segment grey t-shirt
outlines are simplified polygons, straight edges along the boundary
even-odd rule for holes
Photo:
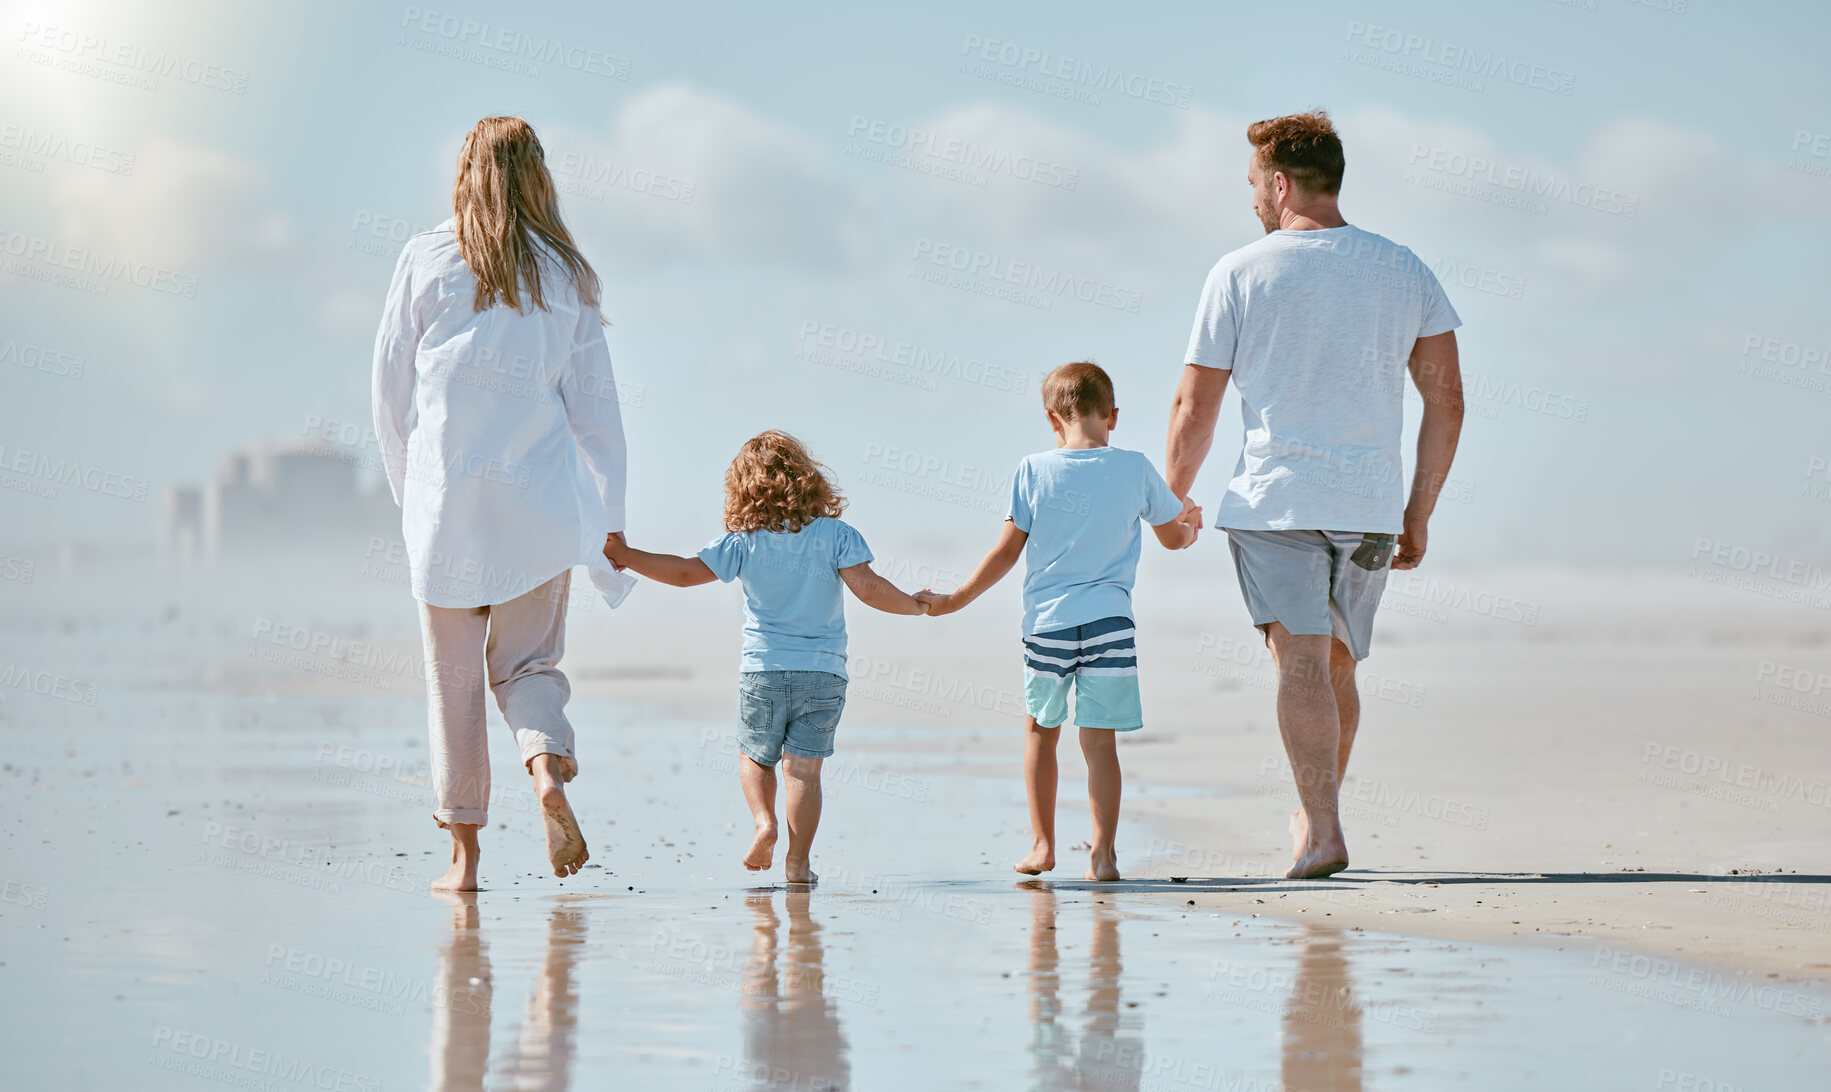
[[[1221,258],[1204,285],[1186,363],[1230,371],[1241,400],[1246,435],[1239,462],[1215,518],[1215,527],[1253,530],[1304,529],[1374,532],[1401,531],[1406,486],[1400,449],[1407,364],[1416,339],[1453,330],[1462,324],[1432,271],[1407,248],[1351,225],[1328,229],[1274,232]]]

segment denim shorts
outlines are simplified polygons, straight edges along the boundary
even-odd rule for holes
[[[741,673],[738,700],[739,723],[738,744],[743,753],[762,766],[775,766],[783,754],[822,759],[833,755],[835,733],[845,702],[847,679],[824,671],[769,670]]]

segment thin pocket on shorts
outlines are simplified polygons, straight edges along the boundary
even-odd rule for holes
[[[796,718],[796,727],[819,732],[831,733],[835,730],[845,703],[845,696],[841,696],[810,698],[806,700],[802,714]]]

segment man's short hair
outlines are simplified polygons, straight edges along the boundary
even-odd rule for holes
[[[1072,420],[1087,417],[1105,417],[1115,409],[1115,393],[1110,377],[1095,363],[1083,361],[1064,364],[1052,370],[1043,380],[1041,393],[1045,408],[1064,420]]]
[[[1312,193],[1334,195],[1339,192],[1345,166],[1342,144],[1326,112],[1319,110],[1258,121],[1248,127],[1247,138],[1254,147],[1262,170],[1283,172],[1297,187]]]

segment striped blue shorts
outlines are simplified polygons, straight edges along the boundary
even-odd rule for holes
[[[1074,688],[1076,724],[1080,727],[1121,731],[1135,730],[1143,726],[1133,621],[1122,616],[1024,637],[1026,713],[1043,727],[1058,728],[1066,719],[1070,686]]]

